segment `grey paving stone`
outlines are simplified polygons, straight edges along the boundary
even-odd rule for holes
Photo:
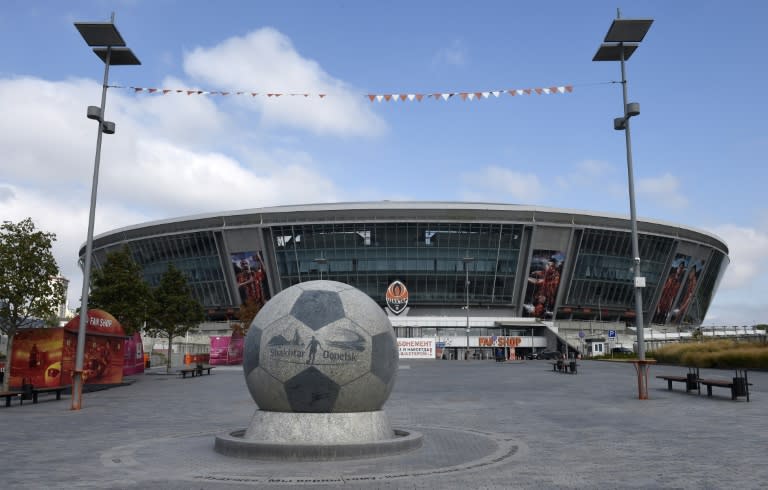
[[[371,459],[306,463],[245,461],[219,455],[213,451],[214,434],[247,427],[255,409],[240,367],[216,367],[210,376],[183,379],[172,376],[141,375],[129,386],[84,394],[82,411],[69,411],[70,402],[46,395],[35,405],[0,407],[0,472],[3,488],[222,488],[536,488],[540,489],[595,488],[764,488],[768,475],[764,450],[768,445],[768,372],[750,372],[751,401],[731,401],[728,390],[714,388],[713,397],[684,392],[680,384],[671,393],[655,374],[684,372],[682,367],[652,366],[648,400],[638,400],[634,367],[621,363],[582,361],[578,375],[554,373],[548,361],[501,363],[485,361],[402,361],[392,395],[384,407],[394,427],[423,432],[424,447],[405,454]],[[702,376],[730,378],[732,371],[704,370]]]

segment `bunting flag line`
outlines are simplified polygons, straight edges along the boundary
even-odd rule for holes
[[[515,96],[564,94],[573,92],[573,85],[515,89],[468,92],[448,92],[412,93],[365,94],[371,103],[396,102],[420,102],[427,97],[439,101],[447,101],[452,98],[457,97],[465,101],[480,100],[492,98],[499,98],[504,95]],[[109,88],[129,89],[136,93],[161,95],[178,94],[186,95],[225,96],[242,96],[276,98],[284,96],[291,97],[318,98],[323,99],[329,95],[325,93],[294,93],[243,91],[212,91],[193,89],[176,89],[110,85]]]

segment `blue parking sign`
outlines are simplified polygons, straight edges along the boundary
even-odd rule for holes
[[[616,331],[614,330],[608,330],[608,337],[611,338],[615,338],[616,336]]]

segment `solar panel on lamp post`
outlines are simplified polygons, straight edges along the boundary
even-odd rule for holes
[[[105,107],[108,84],[109,67],[119,65],[140,65],[141,63],[129,48],[125,47],[125,42],[114,24],[114,13],[112,13],[110,22],[79,22],[73,23],[88,45],[92,47],[94,52],[104,63],[104,72],[100,107],[89,106],[87,110],[87,118],[99,121],[97,136],[89,215],[89,219],[83,270],[83,281],[79,324],[72,392],[72,410],[79,410],[82,404],[84,352],[88,311],[88,302],[93,245],[93,234],[102,138],[102,133],[111,134],[115,133],[115,123],[104,120]]]
[[[604,40],[594,57],[592,61],[620,61],[623,96],[624,116],[614,120],[614,129],[625,131],[631,228],[632,255],[634,264],[635,313],[637,335],[638,353],[639,360],[645,360],[644,325],[642,306],[642,289],[645,285],[645,279],[641,274],[641,260],[639,254],[639,244],[637,226],[630,126],[630,118],[640,114],[639,103],[628,103],[626,71],[625,63],[635,51],[651,26],[653,19],[621,19],[617,10],[617,17],[612,23]]]

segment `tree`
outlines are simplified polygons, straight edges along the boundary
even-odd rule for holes
[[[236,316],[240,323],[235,324],[233,328],[233,333],[237,332],[243,336],[247,334],[249,328],[253,320],[263,306],[261,302],[250,299],[241,304],[237,313]]]
[[[37,230],[30,217],[17,223],[5,221],[0,226],[0,331],[8,336],[6,351],[6,371],[2,387],[2,391],[8,391],[11,369],[11,354],[15,332],[39,319],[48,318],[66,298],[63,283],[54,279],[60,272],[52,253],[52,245],[56,238],[54,234]]]
[[[129,336],[140,330],[147,315],[150,297],[150,287],[143,279],[141,267],[132,259],[127,248],[121,250],[109,253],[103,266],[92,273],[91,290],[89,296],[88,307],[102,309],[115,317]]]
[[[204,319],[204,310],[202,306],[191,294],[191,290],[183,273],[171,264],[161,278],[159,285],[152,290],[152,295],[147,322],[147,332],[156,337],[163,337],[168,339],[167,371],[170,371],[172,343],[173,338],[184,335]]]

